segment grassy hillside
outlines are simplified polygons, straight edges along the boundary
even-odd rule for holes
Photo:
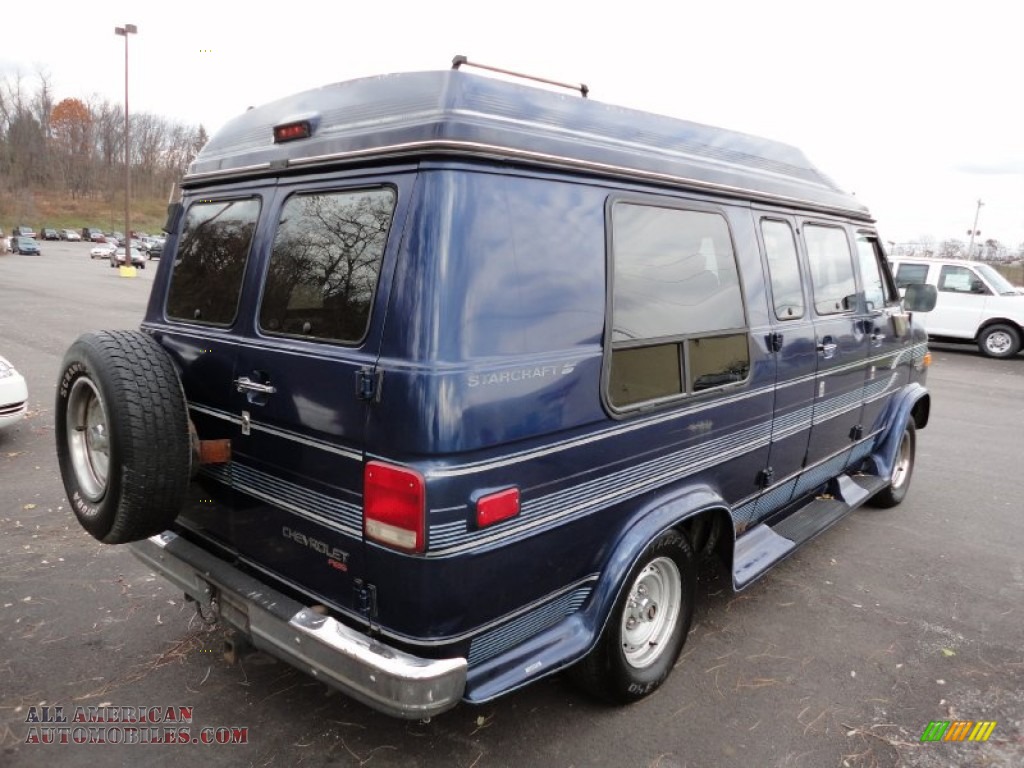
[[[38,191],[18,190],[0,192],[0,227],[8,236],[16,225],[32,226],[37,232],[43,227],[64,228],[80,230],[84,227],[96,227],[106,231],[122,231],[124,227],[124,191],[72,199],[69,194],[46,190]],[[133,230],[158,234],[166,220],[167,196],[137,195],[133,189],[131,217]]]

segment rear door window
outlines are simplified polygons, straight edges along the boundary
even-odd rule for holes
[[[347,344],[358,344],[365,336],[396,200],[395,191],[389,188],[295,194],[284,203],[273,245],[259,317],[260,328],[264,333],[317,339]]]
[[[261,205],[257,198],[196,202],[189,207],[177,250],[167,303],[167,317],[203,324],[230,326],[236,316],[243,278]]]

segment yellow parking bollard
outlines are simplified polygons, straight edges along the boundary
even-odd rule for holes
[[[137,269],[133,266],[119,266],[119,276],[122,277],[133,277],[133,278],[137,276]]]

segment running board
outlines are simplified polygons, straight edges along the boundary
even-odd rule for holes
[[[770,526],[762,523],[747,531],[736,542],[733,563],[733,579],[737,589],[746,586],[802,544],[825,531],[884,487],[888,481],[876,476],[866,475],[847,476],[843,474],[828,485],[832,492],[819,495],[782,520]]]

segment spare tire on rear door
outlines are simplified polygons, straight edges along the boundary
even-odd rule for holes
[[[135,331],[102,331],[83,334],[69,348],[63,360],[56,399],[55,418],[57,455],[66,492],[78,521],[95,538],[110,545],[140,540],[167,529],[181,510],[189,480],[192,461],[186,404],[177,371],[166,351],[149,335]]]

